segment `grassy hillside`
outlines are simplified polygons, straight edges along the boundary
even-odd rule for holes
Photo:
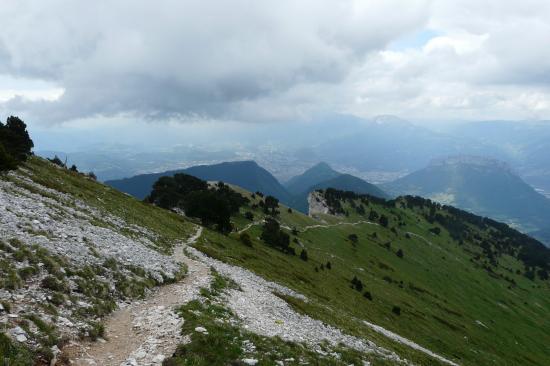
[[[378,332],[363,321],[381,326],[461,365],[547,365],[550,360],[550,287],[543,268],[549,265],[549,252],[537,242],[500,224],[418,198],[408,197],[390,201],[334,191],[325,195],[329,204],[340,216],[323,215],[315,219],[281,206],[277,218],[298,255],[289,255],[265,244],[260,238],[265,214],[258,204],[261,197],[247,193],[252,201],[231,219],[237,230],[226,236],[206,228],[195,246],[210,256],[245,268],[306,295],[308,302],[280,294],[294,309],[342,329],[347,333],[368,339],[419,365],[439,365],[440,361]],[[51,164],[39,158],[31,158],[16,175],[11,174],[2,178],[28,190],[57,199],[56,192],[69,194],[66,206],[77,206],[77,200],[106,214],[116,216],[128,224],[148,229],[155,252],[170,253],[176,241],[188,237],[192,232],[189,219],[141,202],[112,188]],[[315,355],[295,345],[262,337],[258,350],[277,348],[285,352],[303,353],[305,358],[315,363]],[[189,303],[187,311],[193,310],[196,316],[183,325],[190,329],[196,325],[210,325],[206,304]],[[217,339],[228,343],[190,345],[198,356],[206,349],[217,352],[235,346],[222,328]],[[0,352],[10,352],[10,360],[28,360],[30,356],[0,333]],[[86,274],[101,288],[107,266],[101,274]],[[255,336],[231,328],[231,334],[248,339]],[[250,234],[251,246],[245,245],[242,239],[244,233]],[[109,222],[97,220],[92,225],[111,227]],[[307,250],[307,261],[300,258],[301,249]],[[132,236],[136,233],[123,231],[122,235]],[[248,211],[253,215],[252,219],[244,217]],[[374,360],[373,365],[389,363]],[[49,347],[54,339],[47,339]],[[89,286],[92,296],[94,286]]]
[[[325,216],[319,221],[282,208],[279,220],[292,239],[293,245],[299,253],[302,246],[307,250],[309,259],[305,261],[267,246],[260,238],[261,228],[258,222],[264,215],[260,210],[253,210],[255,217],[251,223],[242,217],[234,217],[235,224],[251,236],[252,247],[241,244],[236,233],[226,236],[207,231],[196,247],[209,255],[250,269],[263,276],[303,293],[311,300],[307,303],[291,298],[286,299],[298,310],[344,329],[352,334],[366,337],[422,365],[439,364],[436,360],[380,335],[361,320],[374,323],[413,341],[460,364],[469,365],[545,365],[549,363],[550,325],[550,289],[548,280],[542,280],[522,259],[529,258],[528,264],[532,264],[533,256],[527,253],[534,249],[544,265],[548,266],[548,251],[539,243],[503,226],[457,210],[436,205],[422,199],[405,198],[389,201],[367,198],[336,199],[347,216]],[[388,218],[388,227],[381,226],[378,219],[369,219],[372,210]],[[355,277],[362,282],[361,292],[350,281]],[[349,238],[353,233],[358,237],[356,243]]]

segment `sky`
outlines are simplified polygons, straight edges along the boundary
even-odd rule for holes
[[[123,0],[72,1],[68,0],[0,0],[0,118],[17,114],[37,131],[52,135],[61,129],[87,131],[92,137],[109,128],[137,126],[142,129],[171,128],[179,123],[197,127],[202,123],[272,123],[315,120],[321,114],[344,113],[366,118],[388,114],[415,121],[486,120],[550,120],[550,2],[546,0],[300,0],[255,1]]]

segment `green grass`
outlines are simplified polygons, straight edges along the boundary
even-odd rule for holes
[[[514,272],[518,269],[524,271],[523,264],[513,257],[503,255],[490,274],[484,267],[487,261],[473,259],[475,255],[482,254],[479,246],[467,242],[460,246],[443,228],[439,236],[428,231],[436,225],[428,223],[419,213],[413,210],[384,207],[371,204],[379,212],[391,218],[388,228],[372,224],[346,225],[312,229],[298,233],[297,239],[307,248],[309,260],[305,262],[272,249],[259,240],[260,227],[256,225],[247,230],[252,240],[252,247],[244,246],[235,234],[224,236],[206,230],[196,247],[210,256],[250,269],[262,276],[287,286],[304,294],[311,300],[307,303],[287,299],[295,309],[343,329],[352,334],[366,337],[419,364],[439,364],[427,356],[391,341],[362,325],[359,319],[364,319],[388,329],[463,365],[547,365],[550,361],[550,294],[548,281],[530,280]],[[305,225],[318,224],[312,219],[295,212],[291,214],[281,214],[281,221],[288,226],[302,229]],[[350,213],[348,217],[330,218],[330,222],[357,222],[365,219],[346,206]],[[355,275],[365,284],[362,293],[352,289],[350,281]],[[237,216],[234,220],[241,228],[249,221]],[[359,239],[355,247],[348,237],[353,232]],[[328,260],[332,263],[332,270],[319,270]],[[391,311],[394,306],[400,307],[402,313],[398,316]],[[365,290],[372,294],[372,302],[364,297]],[[404,252],[403,259],[396,255],[398,248]],[[504,277],[515,280],[516,286],[512,286]],[[490,234],[479,231],[480,238]],[[261,218],[261,212],[255,211],[255,217]],[[397,225],[401,220],[405,225]]]

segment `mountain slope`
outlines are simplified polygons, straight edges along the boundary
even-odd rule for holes
[[[337,177],[342,174],[334,170],[326,163],[321,162],[308,169],[303,173],[299,175],[292,178],[287,182],[284,185],[288,191],[292,194],[296,195],[305,192],[309,188],[323,182]]]
[[[237,185],[253,192],[258,191],[275,197],[284,202],[290,201],[290,195],[282,185],[266,170],[253,161],[238,161],[236,162],[227,162],[211,165],[202,165],[184,169],[151,174],[144,174],[124,179],[107,181],[105,183],[119,190],[127,193],[139,199],[145,198],[151,191],[153,185],[161,176],[171,176],[177,173],[185,173],[207,181],[222,181],[226,183]]]
[[[5,324],[0,331],[0,358],[13,365],[47,364],[59,349],[52,353],[50,348],[64,345],[64,339],[94,339],[105,335],[101,319],[116,308],[118,303],[129,302],[147,295],[155,286],[176,281],[184,276],[181,264],[170,255],[178,241],[192,234],[192,224],[179,215],[143,203],[83,175],[54,165],[40,158],[32,157],[17,171],[0,175],[0,321]]]
[[[321,189],[332,188],[345,191],[351,191],[360,194],[367,194],[381,198],[388,198],[389,196],[382,190],[376,186],[357,177],[347,174],[341,174],[335,177],[318,183],[309,187],[304,191],[294,197],[292,201],[291,206],[302,212],[307,213],[308,206],[308,202],[307,198],[310,192]]]
[[[223,364],[290,364],[290,357],[303,363],[338,365],[360,364],[401,365],[408,362],[420,365],[486,365],[501,364],[548,365],[550,289],[548,280],[549,252],[539,243],[499,223],[413,197],[389,201],[378,198],[328,190],[320,195],[327,205],[349,212],[347,216],[320,215],[318,220],[280,206],[275,218],[297,256],[263,241],[264,221],[268,218],[258,197],[237,188],[251,200],[230,219],[237,230],[226,235],[192,223],[197,221],[142,202],[79,174],[33,157],[17,171],[0,176],[0,322],[7,324],[0,329],[0,356],[17,365],[48,364],[60,346],[64,354],[57,359],[89,364],[91,357],[97,364],[160,363],[167,356],[166,364],[216,365]],[[189,265],[189,274],[182,280],[181,260]],[[117,316],[105,317],[120,304],[125,304]],[[169,282],[174,284],[151,291],[153,287]],[[106,339],[93,343],[93,339],[106,335]],[[68,337],[78,344],[62,342]]]
[[[426,168],[408,175],[393,182],[383,185],[386,190],[397,195],[405,194],[418,195],[468,210],[477,214],[487,216],[510,223],[526,232],[537,235],[550,227],[550,200],[537,192],[516,175],[505,165],[496,161],[475,157],[454,157],[435,162]],[[546,240],[550,238],[540,237]]]
[[[547,365],[549,358],[546,351],[550,336],[550,284],[547,277],[550,266],[550,251],[537,241],[499,223],[417,197],[407,197],[389,201],[341,191],[331,196],[323,195],[327,204],[349,212],[348,216],[319,215],[320,221],[282,210],[278,218],[284,231],[290,235],[292,246],[308,253],[307,262],[274,249],[261,240],[263,213],[260,208],[252,209],[255,222],[235,217],[240,234],[225,236],[209,232],[194,246],[212,258],[247,268],[268,279],[284,285],[307,296],[307,301],[283,295],[279,295],[300,312],[341,328],[353,335],[367,338],[419,365],[435,365],[443,362],[414,351],[399,340],[395,333],[460,365]],[[241,233],[248,233],[252,242],[245,246],[238,240]],[[378,219],[383,216],[387,218],[387,224]],[[251,197],[253,205],[260,199]],[[359,213],[362,204],[366,214]]]

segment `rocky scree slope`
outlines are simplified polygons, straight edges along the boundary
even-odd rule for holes
[[[0,177],[0,297],[1,351],[17,364],[32,364],[32,358],[48,363],[68,341],[87,337],[94,339],[103,335],[102,318],[116,308],[136,298],[145,297],[154,286],[175,281],[183,275],[184,269],[178,261],[170,255],[171,239],[154,228],[132,222],[130,214],[118,215],[106,209],[106,203],[114,198],[122,202],[132,200],[100,184],[37,158],[33,158],[20,169]],[[182,239],[187,233],[188,224],[180,223]],[[175,219],[168,213],[163,213],[167,222]],[[129,211],[136,202],[132,202],[125,209]],[[81,197],[71,194],[71,190],[77,191]],[[90,197],[95,197],[96,202],[91,204]]]

